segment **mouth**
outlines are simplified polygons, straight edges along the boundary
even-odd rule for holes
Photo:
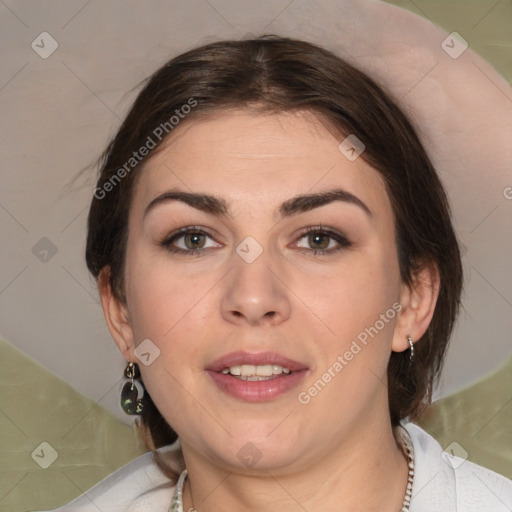
[[[221,391],[241,400],[254,402],[271,400],[297,386],[308,372],[308,367],[304,364],[285,357],[275,352],[253,353],[241,351],[229,354],[217,360],[205,369]]]

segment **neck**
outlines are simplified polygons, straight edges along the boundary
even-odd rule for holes
[[[267,512],[270,502],[282,512],[305,510],[336,510],[340,512],[378,510],[385,512],[396,512],[400,510],[406,490],[408,471],[407,461],[395,440],[389,421],[380,425],[369,424],[364,428],[353,429],[335,449],[330,449],[319,457],[316,463],[308,465],[307,469],[278,473],[272,470],[261,471],[255,476],[220,469],[206,459],[196,457],[185,444],[183,451],[189,476],[185,485],[183,497],[183,511],[192,509],[202,512],[210,512],[221,510],[250,510],[254,512]]]

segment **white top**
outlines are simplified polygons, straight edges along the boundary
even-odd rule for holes
[[[409,434],[414,448],[415,464],[415,472],[410,512],[512,512],[512,480],[457,456],[444,452],[438,442],[420,427],[412,423],[401,423]],[[153,460],[152,452],[148,452],[124,466],[104,479],[78,498],[52,512],[98,512],[98,510],[112,512],[168,512],[174,489]],[[176,444],[159,450],[163,452],[176,450],[180,444]]]

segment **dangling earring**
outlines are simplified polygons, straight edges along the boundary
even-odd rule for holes
[[[139,379],[140,375],[139,369],[136,363],[129,362],[123,374],[130,380],[124,384],[121,394],[121,407],[128,415],[138,415],[142,414],[144,407],[144,398],[145,390],[143,384]]]
[[[409,336],[407,336],[408,344],[409,342],[410,352],[410,360],[412,363],[414,356],[414,346],[412,338]]]

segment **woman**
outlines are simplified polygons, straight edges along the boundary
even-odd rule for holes
[[[98,510],[251,510],[400,511],[511,510],[512,483],[504,477],[445,452],[433,438],[411,422],[429,403],[458,311],[462,284],[462,266],[445,192],[411,124],[401,111],[371,79],[326,50],[302,41],[266,36],[251,40],[217,42],[173,58],[150,78],[104,155],[89,215],[86,257],[88,266],[97,281],[108,327],[127,364],[122,403],[127,412],[140,415],[141,432],[152,452],[132,462],[59,511]]]

